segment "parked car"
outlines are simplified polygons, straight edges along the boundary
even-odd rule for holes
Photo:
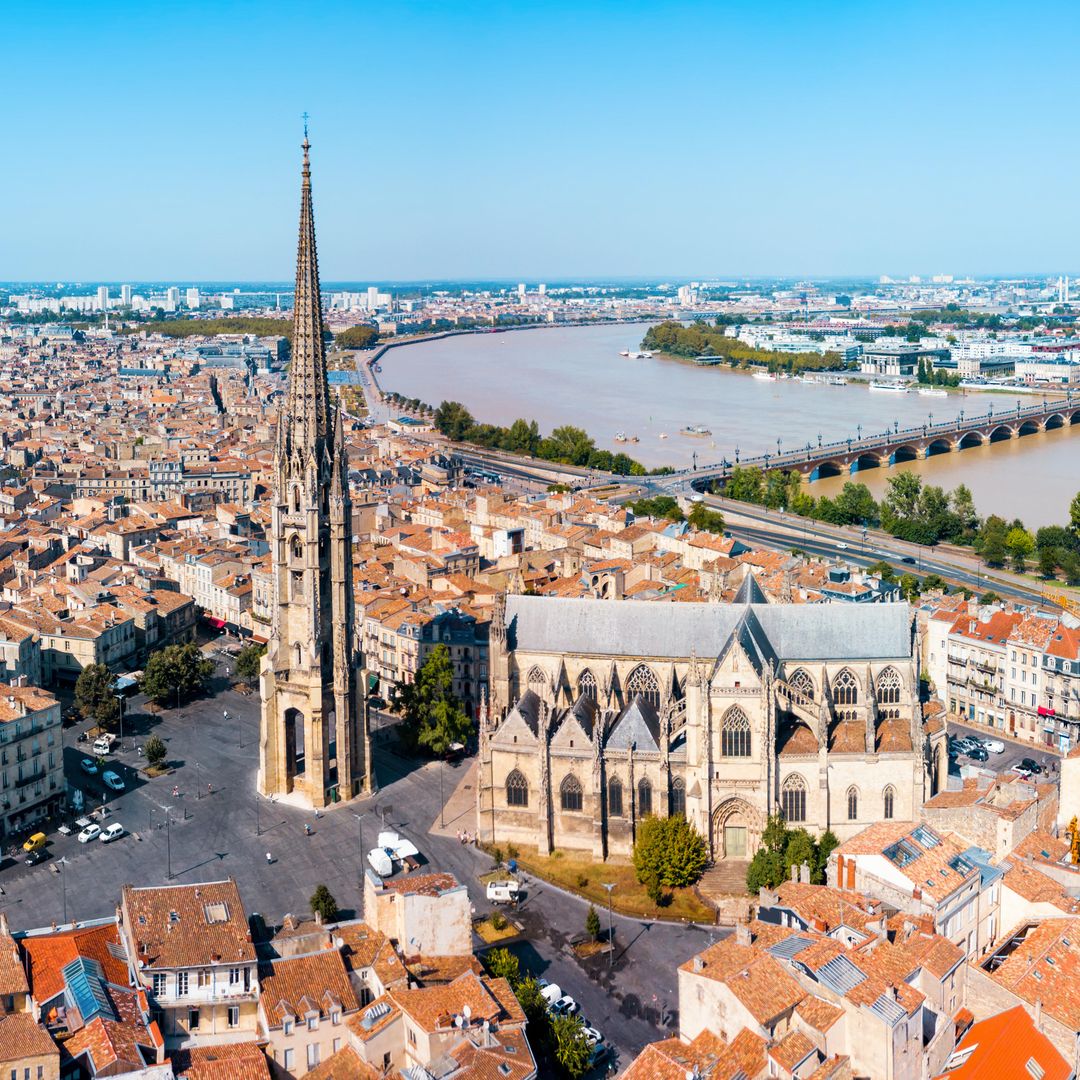
[[[602,1037],[598,1030],[585,1023],[582,1030],[584,1035],[590,1046],[594,1046],[603,1041]]]
[[[118,822],[114,822],[101,832],[99,838],[100,842],[108,843],[121,837],[125,834],[125,830],[122,824]]]
[[[38,832],[30,836],[23,844],[23,851],[30,853],[43,849],[48,843],[46,833]]]
[[[79,834],[77,838],[80,843],[85,844],[97,838],[100,834],[102,830],[97,824],[91,823],[84,828]]]
[[[1011,768],[1010,772],[1020,777],[1025,779],[1029,778],[1032,774],[1023,764],[1016,764]]]
[[[80,762],[80,766],[83,771],[89,775],[97,775],[98,771],[98,766],[91,758],[83,758]]]
[[[102,777],[102,781],[111,789],[117,791],[121,791],[125,790],[125,784],[122,778],[116,773],[112,771],[106,771]]]
[[[511,880],[491,881],[487,883],[486,892],[488,901],[495,904],[504,903],[516,903],[518,897],[519,887],[518,882]]]
[[[970,759],[982,762],[987,761],[989,756],[986,750],[980,745],[976,745],[968,750],[966,753]]]
[[[27,866],[34,866],[46,860],[49,856],[49,850],[42,848],[31,852],[27,855],[24,861]]]
[[[1036,775],[1042,774],[1043,770],[1042,766],[1033,759],[1025,757],[1018,763],[1025,768],[1030,773]]]
[[[563,995],[550,1005],[550,1010],[553,1014],[569,1016],[576,1014],[580,1008],[573,997],[569,995]]]
[[[541,995],[549,1007],[564,996],[558,984],[551,983],[541,980],[539,984],[541,989]]]
[[[93,745],[94,753],[101,754],[107,754],[112,751],[115,740],[115,736],[106,733],[98,736]]]
[[[990,753],[997,754],[1002,754],[1005,750],[1005,745],[1002,741],[990,738],[982,739],[982,745],[984,749]]]

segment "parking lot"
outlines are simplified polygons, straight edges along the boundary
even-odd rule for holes
[[[989,753],[987,761],[983,762],[973,760],[962,754],[950,763],[950,772],[958,777],[958,765],[969,765],[992,769],[998,773],[1007,773],[1024,758],[1030,758],[1042,766],[1043,771],[1041,779],[1056,778],[1059,755],[1048,752],[1034,744],[1010,739],[998,732],[989,733],[985,730],[959,724],[950,719],[948,723],[949,736],[972,737],[979,740],[992,739],[1003,742],[1005,749],[1001,754]]]
[[[83,814],[108,808],[101,826],[121,821],[128,834],[112,843],[85,842],[48,828],[47,858],[40,865],[26,866],[21,853],[0,870],[0,903],[14,930],[113,915],[123,884],[189,883],[235,877],[248,910],[278,922],[286,912],[307,913],[315,884],[326,883],[346,917],[361,916],[361,848],[371,848],[381,826],[392,827],[416,844],[427,867],[451,872],[467,886],[477,913],[490,909],[478,876],[493,869],[490,857],[473,847],[428,830],[438,823],[441,786],[447,799],[459,784],[468,788],[470,763],[418,762],[384,749],[375,754],[379,793],[362,801],[333,808],[317,819],[310,813],[254,796],[260,704],[256,694],[242,695],[229,688],[222,662],[207,698],[154,714],[141,696],[128,700],[122,747],[107,756],[108,766],[122,777],[126,790],[114,794],[79,767],[89,744],[75,741],[85,722],[64,730],[66,775],[89,796]],[[523,905],[513,915],[525,930],[513,947],[529,970],[562,986],[625,1064],[645,1043],[677,1029],[676,967],[725,932],[615,916],[616,949],[614,968],[577,961],[569,941],[583,932],[588,903],[545,883],[529,881]],[[172,772],[148,779],[137,750],[153,732],[164,739]]]

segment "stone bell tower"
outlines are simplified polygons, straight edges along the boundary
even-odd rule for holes
[[[259,678],[262,702],[258,791],[314,808],[357,796],[371,788],[370,748],[354,629],[353,582],[348,464],[340,411],[332,413],[327,385],[321,302],[312,206],[308,139],[305,127],[291,363],[286,397],[279,413],[275,451],[271,541],[274,582],[272,633]]]

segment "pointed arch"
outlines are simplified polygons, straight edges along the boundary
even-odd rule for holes
[[[581,784],[573,774],[568,774],[563,780],[560,786],[560,803],[562,811],[573,812],[581,812],[583,803],[583,794]]]
[[[895,705],[900,703],[903,686],[903,682],[899,673],[895,668],[890,666],[883,670],[877,679],[876,690],[877,701],[879,705]]]
[[[623,785],[621,780],[616,776],[612,776],[608,783],[608,797],[607,801],[609,817],[623,817]]]
[[[653,671],[646,664],[639,664],[631,673],[626,682],[628,702],[639,696],[651,704],[654,709],[659,709],[661,700],[659,683]]]
[[[832,682],[832,693],[834,704],[839,705],[858,705],[858,681],[849,668],[843,668]]]
[[[815,689],[813,680],[808,671],[803,668],[798,668],[787,681],[792,688],[797,690],[811,700],[815,699]]]
[[[596,678],[590,670],[586,669],[580,675],[577,681],[577,689],[579,697],[588,697],[596,700],[598,696],[598,688]]]
[[[302,560],[304,551],[303,547],[303,543],[300,537],[297,533],[293,533],[290,540],[290,554],[293,560],[298,562]]]
[[[895,790],[892,785],[888,785],[884,790],[883,795],[883,820],[891,820],[894,818],[895,806]]]
[[[781,806],[783,817],[787,823],[801,823],[806,821],[807,784],[800,774],[791,774],[783,782],[781,793]]]
[[[674,817],[685,817],[686,813],[686,793],[685,784],[682,778],[677,777],[672,781],[669,805],[669,816]]]
[[[506,802],[508,806],[523,808],[528,806],[529,790],[528,781],[521,772],[515,769],[508,774],[505,782]]]
[[[748,718],[741,708],[733,705],[724,716],[721,723],[721,757],[751,757],[751,726]]]
[[[648,815],[653,812],[652,799],[652,785],[647,777],[642,777],[637,786],[637,816],[640,818]]]
[[[302,666],[303,652],[301,644],[296,642],[293,648],[293,665],[294,669],[298,669]]]
[[[858,817],[858,789],[854,785],[848,788],[846,796],[847,804],[847,819],[854,822]]]
[[[541,668],[534,664],[528,671],[527,680],[527,688],[541,697],[545,696],[547,691],[548,683],[547,677]]]

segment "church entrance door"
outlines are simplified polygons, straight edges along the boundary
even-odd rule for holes
[[[747,857],[747,827],[738,825],[724,825],[724,854],[727,859],[742,859]]]

